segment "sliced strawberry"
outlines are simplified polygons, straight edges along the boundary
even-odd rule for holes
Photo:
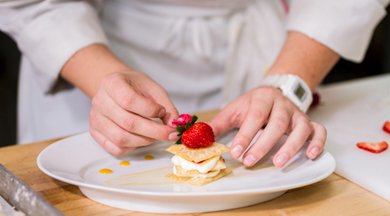
[[[193,162],[197,164],[200,164],[204,162],[206,160],[203,160],[198,162],[192,161]]]
[[[388,133],[390,134],[390,121],[386,121],[384,125],[383,126],[383,130]]]
[[[388,143],[384,141],[379,143],[367,142],[363,142],[357,143],[357,147],[371,152],[374,153],[379,153],[385,151],[388,147]]]
[[[315,92],[312,96],[313,96],[313,100],[310,106],[310,108],[316,108],[317,106],[320,102],[320,96],[319,94]]]

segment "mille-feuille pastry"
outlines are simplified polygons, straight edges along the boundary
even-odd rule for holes
[[[178,136],[180,136],[179,140],[173,145],[166,149],[169,152],[174,154],[172,159],[173,167],[173,173],[166,175],[166,177],[177,181],[199,186],[206,184],[221,178],[233,172],[227,168],[221,154],[230,150],[230,149],[222,144],[216,143],[213,132],[211,127],[205,123],[201,122],[195,123],[198,117],[185,114],[179,116],[178,121],[174,120],[173,124],[179,132]]]

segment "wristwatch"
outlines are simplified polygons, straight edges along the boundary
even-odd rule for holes
[[[306,112],[311,104],[313,100],[312,92],[308,86],[299,76],[290,74],[279,74],[275,75],[271,75],[264,78],[262,85],[265,86],[272,86],[278,88],[282,90],[284,96],[288,98],[304,112]]]

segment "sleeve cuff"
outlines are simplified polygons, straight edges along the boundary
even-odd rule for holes
[[[37,71],[39,83],[45,92],[50,92],[58,80],[59,74],[65,63],[79,50],[92,44],[98,43],[107,45],[108,43],[100,24],[96,9],[91,5],[85,2],[75,2],[51,3],[51,1],[45,1],[39,4],[34,8],[32,13],[34,17],[31,20],[22,30],[18,38],[18,45],[24,55],[30,60]]]
[[[363,60],[366,51],[371,40],[372,35],[375,28],[380,21],[386,14],[384,5],[377,1],[371,0],[355,1],[357,0],[327,0],[323,1],[303,0],[292,0],[288,17],[287,26],[287,30],[300,32],[325,45],[336,52],[342,57],[348,60],[359,62]]]

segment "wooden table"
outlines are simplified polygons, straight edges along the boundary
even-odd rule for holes
[[[247,216],[254,215],[324,215],[328,216],[333,215],[390,215],[390,202],[378,196],[355,184],[336,174],[333,174],[318,183],[288,191],[287,193],[273,200],[263,203],[248,207],[226,211],[197,214],[186,214],[189,215],[211,215],[215,216],[243,215]],[[45,198],[66,215],[129,215],[133,216],[137,215],[154,215],[154,214],[135,212],[113,208],[95,202],[85,197],[76,186],[65,183],[52,178],[40,171],[36,164],[36,159],[39,153],[46,147],[59,139],[50,140],[23,145],[6,147],[0,148],[0,162],[12,172]],[[218,111],[212,111],[198,114],[200,121],[209,121]]]

